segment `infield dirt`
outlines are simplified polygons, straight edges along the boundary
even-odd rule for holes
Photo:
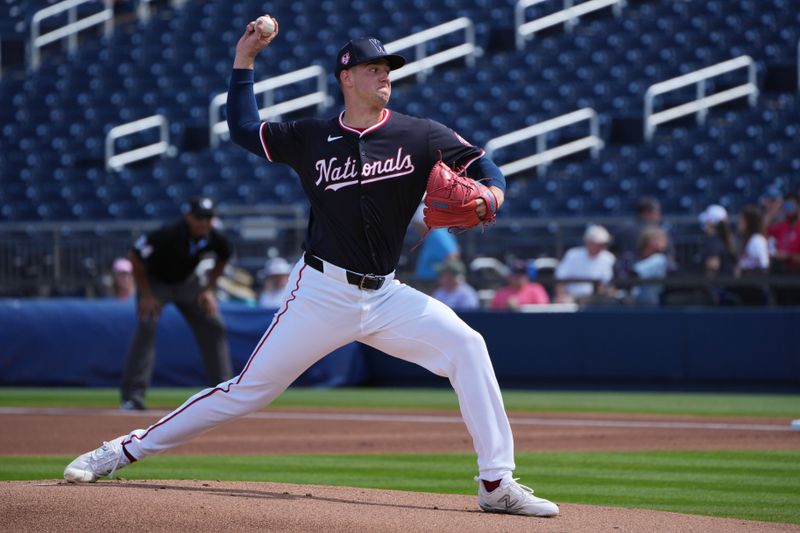
[[[800,526],[718,518],[646,510],[563,504],[558,519],[542,519],[482,513],[477,507],[475,496],[417,493],[343,487],[242,482],[105,480],[94,484],[74,485],[55,480],[0,483],[0,529],[11,531],[118,530],[159,531],[291,531],[470,532],[474,531],[619,532],[745,532],[800,531]],[[462,452],[472,451],[471,441],[456,412],[335,411],[353,416],[350,420],[325,419],[334,411],[281,410],[269,416],[243,418],[222,426],[169,453],[224,453],[228,454]],[[788,420],[675,417],[511,413],[518,451],[587,451],[779,449],[800,447],[800,433],[768,429],[788,426]],[[165,412],[123,413],[111,410],[23,410],[4,410],[0,417],[2,427],[14,429],[0,436],[0,455],[77,455],[135,427],[148,427]],[[763,430],[736,428],[753,424]]]

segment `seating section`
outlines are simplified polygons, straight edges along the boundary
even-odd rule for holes
[[[687,121],[661,127],[652,143],[630,140],[620,144],[620,131],[640,132],[644,92],[650,84],[747,53],[757,60],[760,86],[771,86],[775,74],[797,64],[797,43],[800,38],[800,0],[709,0],[705,1],[631,0],[617,19],[608,8],[583,18],[570,34],[558,26],[528,41],[522,51],[513,48],[513,0],[303,1],[273,3],[267,7],[282,23],[280,38],[256,62],[258,76],[287,72],[316,63],[328,68],[340,45],[348,39],[377,33],[385,43],[462,15],[476,21],[476,38],[483,51],[474,69],[457,62],[437,69],[423,83],[411,78],[395,84],[392,107],[399,111],[438,119],[480,146],[493,137],[588,105],[601,113],[601,132],[609,145],[595,161],[583,154],[551,165],[543,179],[533,171],[510,177],[506,216],[581,216],[626,214],[639,194],[658,194],[667,213],[695,213],[714,200],[735,210],[775,182],[796,187],[800,169],[800,103],[794,93],[765,91],[752,110],[742,101],[711,112],[703,127]],[[189,1],[174,9],[162,1],[147,22],[120,15],[114,33],[106,38],[87,33],[75,55],[65,55],[56,44],[44,50],[42,68],[28,76],[6,71],[0,86],[0,121],[0,221],[170,218],[189,194],[205,193],[227,204],[302,202],[304,196],[290,170],[280,165],[269,165],[227,142],[213,150],[208,147],[208,105],[215,94],[225,91],[235,46],[245,24],[264,9],[263,1]],[[112,126],[157,113],[167,116],[177,155],[144,161],[115,172],[104,169],[105,135]],[[0,0],[3,36],[27,34],[31,14],[52,2]],[[503,161],[529,154],[531,146],[517,145],[497,154]],[[132,148],[153,141],[146,134],[119,140],[118,149]],[[741,73],[733,73],[710,83],[710,90],[743,80]],[[342,105],[332,75],[328,86],[335,103],[324,115],[332,114]],[[584,134],[575,127],[550,136],[549,142]],[[426,47],[429,54],[459,38],[452,35]],[[560,1],[529,8],[528,17],[545,13]],[[667,104],[694,94],[692,90],[662,99]],[[287,89],[276,91],[278,100],[294,93]]]

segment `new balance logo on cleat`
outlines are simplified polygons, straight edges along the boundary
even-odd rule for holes
[[[503,495],[499,500],[499,502],[501,502],[505,505],[505,509],[509,510],[517,506],[518,503],[517,500],[512,500],[510,496],[508,495]]]
[[[516,479],[505,478],[497,488],[490,492],[486,490],[483,483],[479,481],[479,489],[478,500],[480,508],[487,512],[502,513],[542,517],[551,517],[558,516],[559,510],[557,505],[545,499],[534,496],[532,489],[517,483]]]

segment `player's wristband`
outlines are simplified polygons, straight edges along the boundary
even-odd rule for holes
[[[498,206],[497,197],[491,189],[492,188],[486,187],[490,197],[490,202],[487,206],[491,215],[497,212],[497,204]]]

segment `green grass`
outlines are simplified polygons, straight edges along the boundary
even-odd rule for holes
[[[521,482],[534,485],[538,493],[557,502],[644,508],[715,516],[800,524],[800,450],[754,451],[593,453],[518,453],[517,472],[524,476]],[[120,473],[127,479],[188,479],[262,481],[348,486],[449,493],[473,494],[476,486],[469,481],[475,472],[474,456],[470,454],[387,454],[381,455],[225,456],[205,456],[169,455],[150,458],[127,468]],[[6,457],[0,457],[0,480],[60,479],[63,467],[72,457]]]
[[[800,395],[780,394],[728,394],[706,393],[639,392],[536,391],[505,390],[504,397],[507,409],[511,411],[530,412],[574,412],[662,414],[791,418],[800,417]],[[448,389],[324,389],[290,388],[273,403],[273,407],[349,408],[455,409],[457,405],[455,393]],[[113,408],[118,405],[118,391],[114,389],[89,389],[67,388],[44,389],[32,388],[0,388],[0,406],[65,407],[102,407]],[[174,408],[198,390],[155,388],[148,393],[147,404],[154,408]]]

